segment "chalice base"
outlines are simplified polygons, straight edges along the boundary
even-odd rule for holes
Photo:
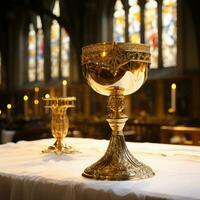
[[[149,178],[155,175],[152,169],[148,166],[140,162],[135,158],[133,156],[129,151],[126,145],[125,140],[123,135],[112,135],[110,139],[110,142],[107,150],[105,154],[101,159],[85,169],[82,175],[88,178],[91,178],[103,180],[119,180],[138,179],[142,179]]]
[[[42,153],[55,153],[59,155],[64,154],[62,153],[66,154],[70,154],[73,153],[78,152],[78,150],[71,146],[64,145],[61,141],[57,140],[56,141],[53,145],[48,147],[48,148],[43,150]]]

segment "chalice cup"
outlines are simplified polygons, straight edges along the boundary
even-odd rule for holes
[[[84,75],[88,83],[97,93],[108,96],[108,115],[107,120],[112,130],[112,134],[110,140],[107,150],[102,158],[90,166],[86,168],[82,174],[85,177],[104,180],[104,179],[111,180],[143,179],[154,176],[153,170],[148,166],[139,161],[131,154],[126,145],[123,133],[123,129],[128,118],[124,113],[125,103],[124,96],[135,92],[142,86],[147,79],[149,66],[150,66],[150,47],[144,44],[118,43],[112,42],[114,43],[99,43],[86,46],[82,48],[82,63]]]
[[[67,114],[67,109],[70,108],[74,108],[75,106],[74,101],[75,103],[76,98],[74,97],[62,97],[58,98],[48,98],[44,99],[46,108],[50,108],[52,112],[51,125],[51,131],[53,136],[56,140],[54,144],[43,150],[42,152],[45,153],[53,152],[57,154],[67,153],[72,153],[77,151],[76,149],[70,146],[65,145],[63,142],[63,140],[67,135],[69,127],[69,120]]]

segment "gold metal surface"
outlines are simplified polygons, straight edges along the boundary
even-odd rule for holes
[[[45,107],[49,108],[52,110],[51,129],[53,137],[56,139],[55,143],[51,146],[41,152],[46,153],[53,152],[57,154],[68,153],[72,153],[77,151],[77,150],[70,146],[66,146],[62,141],[65,136],[67,135],[69,126],[69,120],[67,114],[67,109],[75,107],[75,105],[74,103],[76,99],[75,97],[64,97],[60,98],[46,98],[44,99],[45,103]]]
[[[109,96],[108,103],[108,109],[109,111],[107,120],[112,130],[112,134],[108,148],[105,154],[101,159],[85,169],[82,175],[89,178],[115,180],[139,179],[148,178],[154,176],[154,173],[152,169],[146,165],[140,162],[135,158],[132,155],[129,151],[126,145],[123,133],[124,126],[128,118],[124,113],[125,103],[124,96],[132,93],[138,90],[147,79],[149,64],[150,66],[150,50],[149,46],[142,44],[120,43],[99,43],[97,44],[89,45],[82,48],[82,59],[83,71],[89,85],[98,93]]]

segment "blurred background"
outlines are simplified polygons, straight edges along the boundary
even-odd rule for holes
[[[200,136],[200,40],[199,11],[196,0],[83,0],[3,0],[0,10],[0,143],[23,140],[32,140],[51,137],[50,125],[51,111],[44,107],[43,98],[67,96],[73,96],[77,97],[76,108],[68,111],[70,121],[69,136],[76,137],[88,137],[102,139],[110,138],[110,129],[106,121],[107,107],[107,97],[95,93],[87,84],[83,76],[81,64],[81,48],[88,44],[100,42],[109,42],[113,41],[120,42],[146,43],[151,46],[151,63],[148,80],[137,92],[126,97],[126,109],[129,119],[124,130],[127,141],[169,143],[199,145]]]

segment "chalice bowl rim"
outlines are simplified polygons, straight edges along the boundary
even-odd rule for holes
[[[117,42],[113,41],[115,42],[99,42],[91,44],[88,44],[82,47],[82,52],[84,49],[84,51],[95,47],[102,46],[119,46],[124,49],[122,50],[129,51],[133,50],[135,51],[139,51],[143,52],[150,53],[150,45],[145,43],[139,43],[123,42]]]

